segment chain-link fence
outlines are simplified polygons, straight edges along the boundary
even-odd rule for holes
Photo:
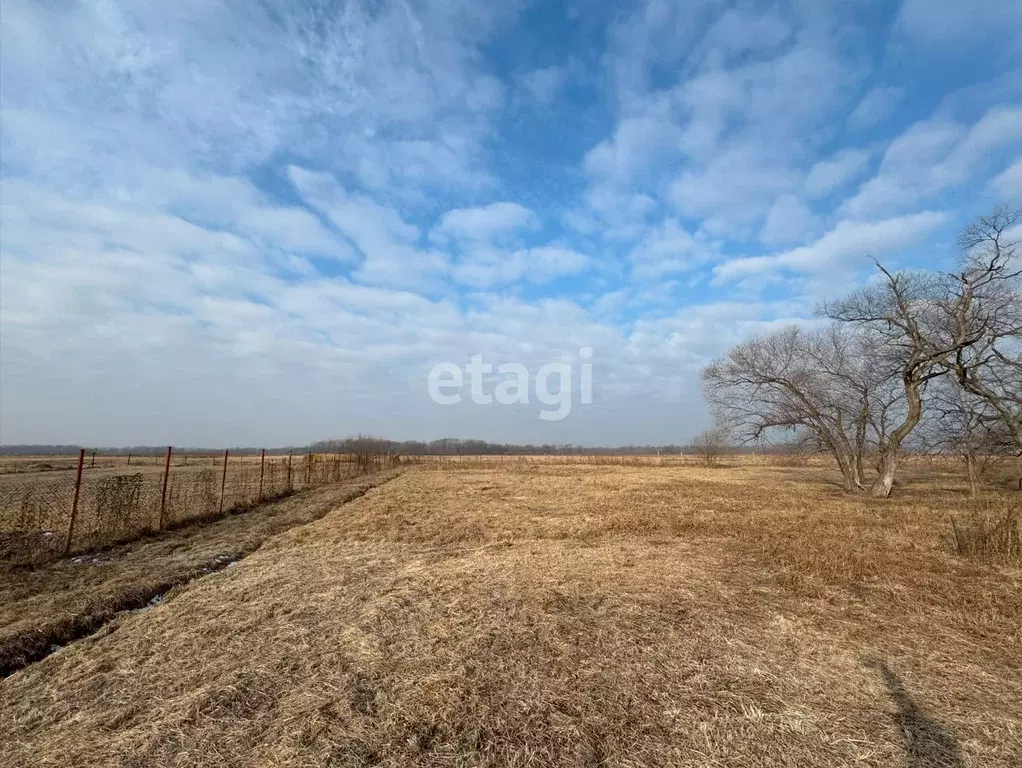
[[[111,545],[194,521],[246,510],[256,504],[375,470],[396,460],[392,457],[343,454],[258,455],[232,456],[228,450],[218,455],[176,455],[169,447],[165,456],[101,457],[81,451],[74,461],[57,457],[30,462],[0,474],[0,561],[17,564],[30,564]]]

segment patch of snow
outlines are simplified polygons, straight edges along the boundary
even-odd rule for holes
[[[89,555],[81,555],[72,558],[71,562],[75,564],[100,565],[110,562],[100,557]]]

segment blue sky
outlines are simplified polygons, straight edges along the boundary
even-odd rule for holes
[[[362,431],[402,438],[457,436],[513,441],[604,443],[682,442],[708,423],[699,394],[699,369],[730,344],[791,322],[811,322],[813,305],[870,278],[869,254],[897,267],[950,265],[956,231],[997,203],[1022,204],[1022,5],[1016,2],[794,2],[478,3],[26,2],[6,0],[0,20],[0,442],[291,444]],[[425,385],[431,366],[482,354],[489,363],[578,363],[581,347],[592,347],[594,401],[557,423],[536,419],[538,405],[436,406]]]

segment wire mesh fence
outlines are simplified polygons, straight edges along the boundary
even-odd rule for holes
[[[90,551],[196,521],[243,511],[257,504],[380,469],[397,459],[379,455],[347,454],[254,455],[232,456],[228,450],[216,455],[176,455],[170,447],[164,456],[104,457],[82,451],[73,461],[63,457],[45,457],[36,461],[26,461],[0,474],[0,562],[17,565],[38,563],[83,551]]]

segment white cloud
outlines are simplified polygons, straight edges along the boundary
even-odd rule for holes
[[[597,232],[609,240],[622,241],[632,240],[645,231],[649,218],[657,208],[657,203],[651,196],[614,185],[607,184],[590,186],[586,191],[584,198],[586,205],[585,209],[566,212],[565,224],[578,232],[589,234]]]
[[[930,211],[868,223],[842,221],[832,230],[812,244],[768,256],[749,257],[733,259],[714,268],[714,279],[719,283],[741,279],[749,276],[785,270],[810,273],[845,268],[869,255],[881,256],[911,245],[944,223],[947,217],[944,213]]]
[[[570,300],[531,304],[481,296],[468,309],[401,290],[366,286],[312,272],[296,280],[273,274],[252,242],[167,215],[143,215],[126,203],[100,205],[52,195],[22,184],[3,182],[0,326],[3,349],[1,420],[5,442],[74,440],[123,444],[162,440],[176,444],[287,443],[362,430],[414,437],[435,437],[438,418],[458,433],[535,441],[533,420],[514,414],[469,411],[457,418],[429,403],[423,378],[431,365],[481,351],[496,361],[520,360],[534,366],[598,342],[611,358],[623,347],[620,332],[594,322]],[[581,269],[586,258],[566,247],[554,244],[511,254],[539,281]]]
[[[547,106],[554,100],[567,81],[569,73],[569,66],[552,66],[535,69],[528,72],[520,78],[521,87],[526,91],[535,103],[542,106]]]
[[[732,147],[713,156],[706,168],[700,171],[685,171],[670,187],[670,197],[680,212],[687,216],[720,217],[729,220],[745,221],[762,215],[776,196],[791,189],[796,184],[796,174],[766,147],[750,143]]]
[[[991,181],[991,185],[995,192],[1003,200],[1012,204],[1016,204],[1022,201],[1022,160],[1017,160]]]
[[[838,189],[844,185],[860,176],[866,169],[870,159],[870,154],[867,150],[851,149],[844,149],[836,153],[832,158],[820,161],[814,164],[805,180],[804,187],[806,194],[812,197],[822,197]]]
[[[357,257],[349,245],[326,228],[317,217],[303,208],[276,204],[244,178],[205,174],[193,174],[180,170],[166,171],[156,168],[141,166],[131,172],[127,189],[115,187],[110,191],[113,199],[145,206],[151,210],[171,212],[203,225],[209,225],[234,232],[264,247],[312,255],[332,257],[344,261],[353,261]]]
[[[611,134],[591,147],[583,163],[591,184],[584,197],[589,210],[574,211],[567,217],[577,231],[608,236],[598,225],[607,222],[606,206],[598,211],[593,200],[644,194],[657,203],[670,203],[685,218],[701,220],[699,232],[741,240],[754,236],[777,197],[794,192],[818,148],[832,137],[834,111],[843,109],[862,72],[849,44],[854,38],[839,34],[833,19],[800,6],[756,10],[746,7],[723,10],[713,2],[679,5],[649,1],[612,29],[611,46],[606,59],[617,97],[618,116]],[[616,240],[642,238],[650,221],[634,216],[630,225],[618,220],[606,228]]]
[[[751,52],[760,55],[773,52],[790,39],[793,31],[792,24],[781,16],[778,8],[768,9],[760,13],[747,8],[729,8],[722,13],[707,31],[694,52],[696,56],[718,61],[745,56]]]
[[[541,221],[535,213],[522,205],[511,202],[496,202],[482,207],[448,210],[430,233],[430,239],[440,242],[450,238],[483,242],[488,242],[496,237],[520,230],[535,230],[541,226]]]
[[[723,134],[745,105],[745,87],[740,77],[722,69],[714,69],[696,75],[678,86],[672,95],[681,109],[684,116],[672,130],[680,147],[691,158],[702,159],[716,150]]]
[[[842,215],[862,218],[908,209],[956,184],[963,183],[988,168],[997,152],[1022,145],[1022,107],[995,107],[988,110],[979,121],[970,128],[952,121],[933,119],[918,122],[891,143],[885,154],[877,175],[862,186],[858,193],[840,207]]]
[[[700,263],[705,255],[705,250],[701,249],[690,233],[675,218],[668,218],[658,227],[648,233],[644,239],[631,250],[629,256],[634,274],[641,279],[658,279],[667,274],[687,271]]]
[[[852,128],[859,130],[870,128],[890,116],[904,97],[904,89],[896,86],[875,86],[864,95],[848,116],[847,121]]]
[[[282,149],[357,176],[368,185],[392,186],[401,193],[410,185],[431,187],[486,182],[487,175],[480,167],[491,122],[503,103],[503,85],[480,66],[475,47],[515,12],[514,3],[493,7],[461,2],[412,7],[353,2],[331,7],[297,3],[280,9],[198,3],[184,13],[156,4],[82,4],[57,12],[40,5],[13,0],[4,6],[4,44],[0,53],[5,115],[5,148],[18,147],[18,158],[5,151],[5,162],[28,160],[64,174],[88,172],[109,181],[130,159],[168,168],[201,162],[231,172],[258,165]],[[51,161],[54,152],[72,161],[75,168]],[[52,128],[37,134],[39,123]]]
[[[556,242],[523,248],[527,236],[534,235],[541,227],[541,220],[533,211],[516,203],[500,202],[477,208],[456,209],[445,213],[430,234],[430,239],[440,245],[449,245],[458,253],[450,275],[456,284],[483,290],[504,286],[523,280],[538,285],[546,284],[557,278],[582,271],[588,264],[587,257],[571,248]]]
[[[284,443],[361,430],[406,437],[460,434],[508,440],[617,442],[679,439],[704,415],[680,406],[665,420],[664,399],[691,404],[698,395],[697,367],[745,334],[804,317],[814,279],[843,291],[866,250],[909,248],[936,227],[960,196],[1018,191],[1017,108],[984,109],[1018,103],[1017,75],[984,59],[986,83],[946,96],[933,117],[890,143],[879,172],[839,214],[832,201],[865,173],[870,154],[841,144],[849,129],[876,129],[893,106],[918,121],[918,99],[902,99],[899,86],[925,74],[915,61],[875,61],[874,36],[842,3],[722,6],[717,0],[644,0],[625,14],[595,12],[549,50],[521,44],[516,2],[303,3],[274,6],[194,2],[49,4],[6,0],[0,24],[0,151],[3,157],[0,280],[0,415],[5,441]],[[582,346],[594,346],[599,396],[591,414],[551,432],[518,411],[435,408],[423,382],[431,364],[483,352],[492,362],[568,360]],[[938,40],[925,62],[958,49],[943,36],[960,11],[934,7],[928,19],[908,0],[891,52]],[[982,34],[1009,32],[1011,16],[985,7],[969,10]],[[786,300],[758,301],[765,284]]]
[[[585,169],[592,177],[623,183],[649,172],[653,166],[654,161],[660,153],[678,142],[678,132],[676,126],[667,118],[648,115],[624,118],[616,127],[613,137],[601,142],[587,153],[584,162]]]
[[[506,251],[489,248],[478,248],[467,251],[453,268],[453,277],[456,282],[476,288],[485,289],[508,284],[523,279],[535,284],[544,284],[561,277],[579,273],[586,267],[589,261],[585,255],[565,246],[555,243],[540,246]]]
[[[818,219],[806,205],[795,195],[787,194],[776,199],[766,217],[760,239],[766,244],[781,244],[805,240],[817,230],[819,224]]]
[[[439,279],[450,270],[446,255],[438,251],[421,249],[416,246],[421,237],[420,229],[404,221],[396,210],[377,203],[365,196],[347,193],[329,174],[310,171],[292,166],[289,170],[290,178],[304,199],[312,206],[323,212],[339,230],[345,234],[365,257],[355,274],[362,281],[396,287],[413,288],[428,291],[437,289]]]
[[[681,309],[665,318],[643,319],[637,322],[628,340],[629,350],[636,359],[669,360],[672,366],[697,371],[728,346],[777,327],[794,323],[805,324],[813,322],[807,317],[811,309],[810,302],[802,296],[795,299],[775,302],[753,302],[721,301],[698,304]]]

